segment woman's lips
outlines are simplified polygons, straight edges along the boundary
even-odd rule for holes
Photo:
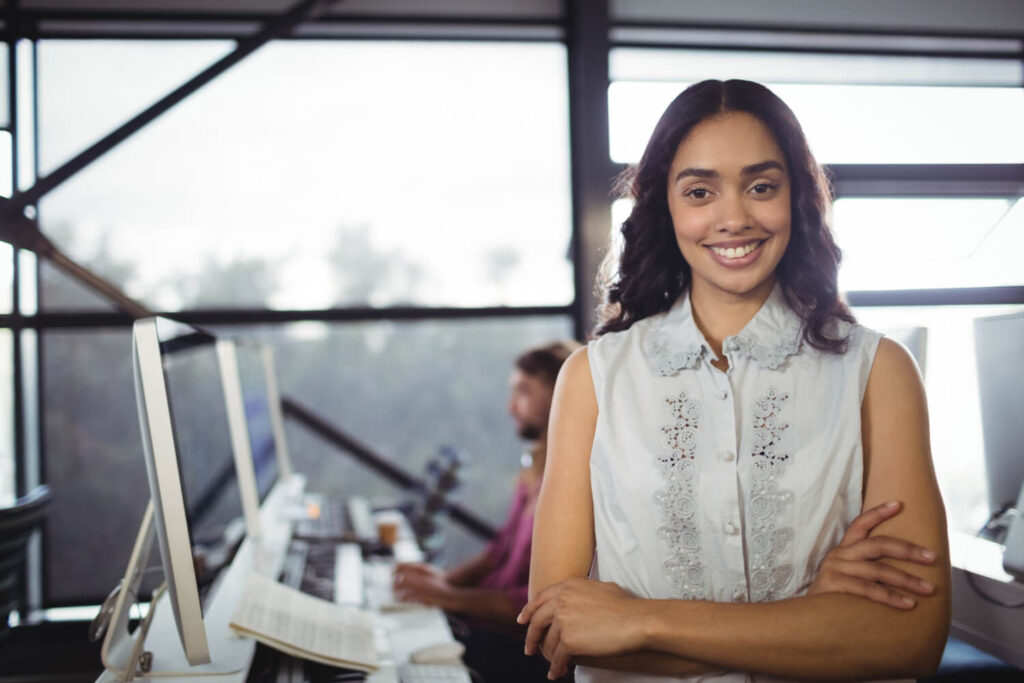
[[[714,260],[724,266],[729,267],[740,267],[748,265],[756,260],[763,251],[762,247],[766,240],[756,240],[739,243],[725,243],[713,245],[705,245]]]

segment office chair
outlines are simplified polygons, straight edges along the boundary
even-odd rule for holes
[[[0,639],[7,633],[9,613],[18,608],[19,596],[19,578],[22,568],[27,543],[33,531],[40,526],[45,517],[52,495],[48,486],[40,485],[9,507],[0,509]]]

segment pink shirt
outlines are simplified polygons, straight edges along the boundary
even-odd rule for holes
[[[533,506],[529,504],[531,496],[531,487],[521,480],[517,486],[505,523],[487,549],[493,569],[480,580],[479,587],[504,590],[519,610],[528,602],[528,588],[534,513]]]

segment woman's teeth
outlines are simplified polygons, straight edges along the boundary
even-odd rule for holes
[[[728,258],[739,258],[747,255],[755,250],[762,242],[752,242],[748,244],[740,247],[721,248],[717,247],[710,247],[711,250],[717,255]]]

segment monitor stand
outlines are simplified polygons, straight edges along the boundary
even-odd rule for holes
[[[218,661],[216,649],[211,648],[212,663],[195,666],[189,664],[173,624],[169,630],[167,624],[174,621],[165,613],[169,607],[165,584],[155,591],[146,615],[133,633],[129,631],[130,609],[135,603],[154,541],[153,505],[151,500],[146,508],[124,577],[115,593],[116,599],[108,620],[101,655],[107,678],[118,681],[129,681],[139,677],[178,675],[219,675],[237,673],[247,666],[248,660],[239,661],[238,657],[230,657],[225,661]],[[159,620],[164,628],[157,628],[149,642],[154,651],[145,648],[157,610],[162,604],[165,618]]]

